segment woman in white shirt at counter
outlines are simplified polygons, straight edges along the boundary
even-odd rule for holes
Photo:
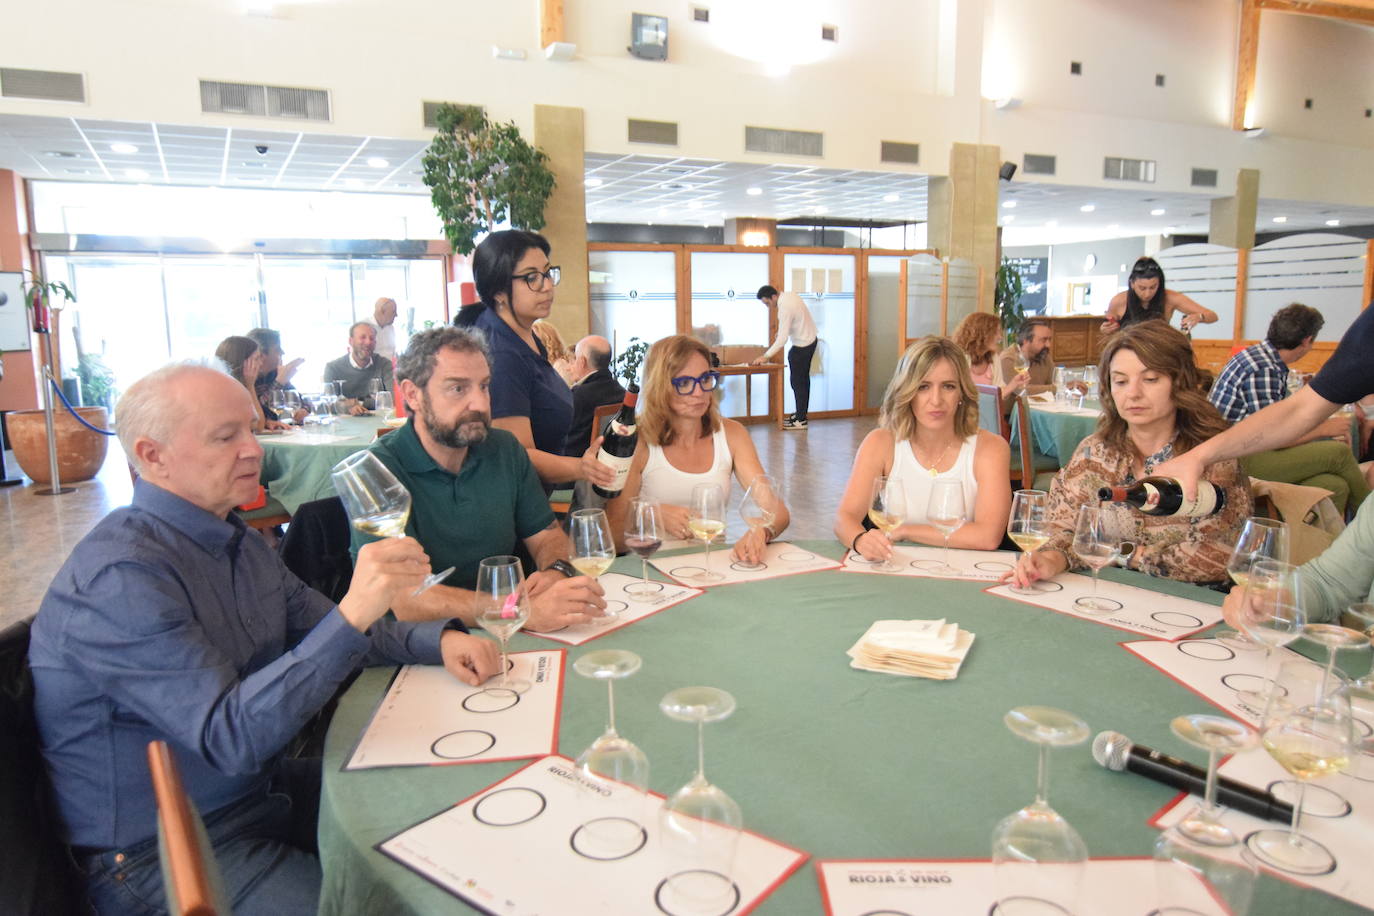
[[[934,480],[959,479],[972,517],[949,537],[950,547],[991,551],[1001,544],[1010,511],[1009,446],[1002,438],[979,427],[977,393],[972,381],[968,357],[950,338],[931,336],[908,346],[883,397],[878,428],[868,434],[860,447],[833,528],[837,539],[870,560],[884,560],[891,556],[893,541],[908,541],[943,546],[945,537],[927,521],[927,503]],[[888,534],[864,528],[874,481],[880,475],[903,481],[907,502],[903,524]]]
[[[637,421],[639,440],[623,490],[605,506],[619,550],[624,550],[623,537],[626,516],[631,499],[642,497],[659,503],[664,539],[689,539],[688,519],[693,487],[704,483],[717,484],[728,500],[732,473],[746,489],[763,469],[751,438],[741,423],[720,416],[715,398],[721,376],[711,368],[709,349],[697,339],[677,334],[655,342],[646,355]],[[786,507],[781,505],[770,528],[753,528],[733,546],[733,556],[743,563],[757,563],[766,544],[787,528],[790,518]]]

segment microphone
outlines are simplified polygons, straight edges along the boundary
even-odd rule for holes
[[[1203,797],[1205,791],[1207,771],[1185,761],[1137,744],[1118,732],[1102,731],[1093,740],[1092,754],[1097,763],[1113,771],[1129,771],[1183,791]],[[1290,824],[1293,814],[1293,806],[1278,799],[1270,793],[1218,774],[1216,786],[1216,801],[1219,805],[1261,818]]]

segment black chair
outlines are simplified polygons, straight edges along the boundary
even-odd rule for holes
[[[279,546],[279,554],[286,566],[300,579],[335,602],[341,600],[350,586],[353,567],[350,551],[351,524],[341,501],[337,496],[301,504],[293,515]]]
[[[0,907],[6,914],[70,914],[90,912],[80,892],[84,882],[72,862],[60,834],[50,800],[47,774],[41,754],[33,708],[34,686],[27,659],[31,617],[0,631],[0,840]]]

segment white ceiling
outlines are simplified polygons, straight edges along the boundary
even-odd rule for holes
[[[427,141],[282,131],[0,114],[0,166],[39,179],[299,189],[357,190],[426,194],[419,163]],[[646,223],[717,226],[730,217],[921,222],[927,217],[927,176],[918,173],[845,170],[800,164],[753,164],[662,156],[586,154],[586,211],[589,222]],[[1157,234],[1207,234],[1212,194],[1164,194],[1135,183],[1121,188],[1090,188],[1013,180],[1002,184],[1000,217],[1006,245],[1029,245]],[[1374,225],[1374,208],[1261,199],[1256,231],[1323,229],[1333,219],[1345,225]],[[115,152],[121,143],[136,148],[135,152]]]

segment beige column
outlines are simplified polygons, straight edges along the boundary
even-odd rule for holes
[[[928,188],[928,245],[938,250],[941,256],[965,258],[983,269],[982,301],[990,309],[994,300],[998,246],[997,222],[999,183],[998,170],[1001,163],[1000,147],[956,142],[951,149],[948,177],[931,177]]]
[[[1255,244],[1255,230],[1260,174],[1257,169],[1239,169],[1237,176],[1235,196],[1228,198],[1213,199],[1211,206],[1208,239],[1209,243],[1236,248],[1253,248]]]
[[[28,227],[24,181],[16,172],[0,169],[0,271],[19,272],[31,267],[28,251]],[[29,334],[30,347],[26,350],[6,351],[2,356],[5,368],[4,378],[0,382],[0,411],[34,408],[39,405],[39,391],[41,358],[38,335]],[[6,308],[24,310],[24,303],[9,303]]]
[[[534,142],[549,158],[548,165],[555,175],[556,186],[545,208],[546,223],[542,231],[552,246],[552,262],[562,267],[562,279],[557,291],[550,319],[570,346],[589,332],[589,313],[588,264],[584,180],[584,111],[580,108],[536,104],[534,112]]]

